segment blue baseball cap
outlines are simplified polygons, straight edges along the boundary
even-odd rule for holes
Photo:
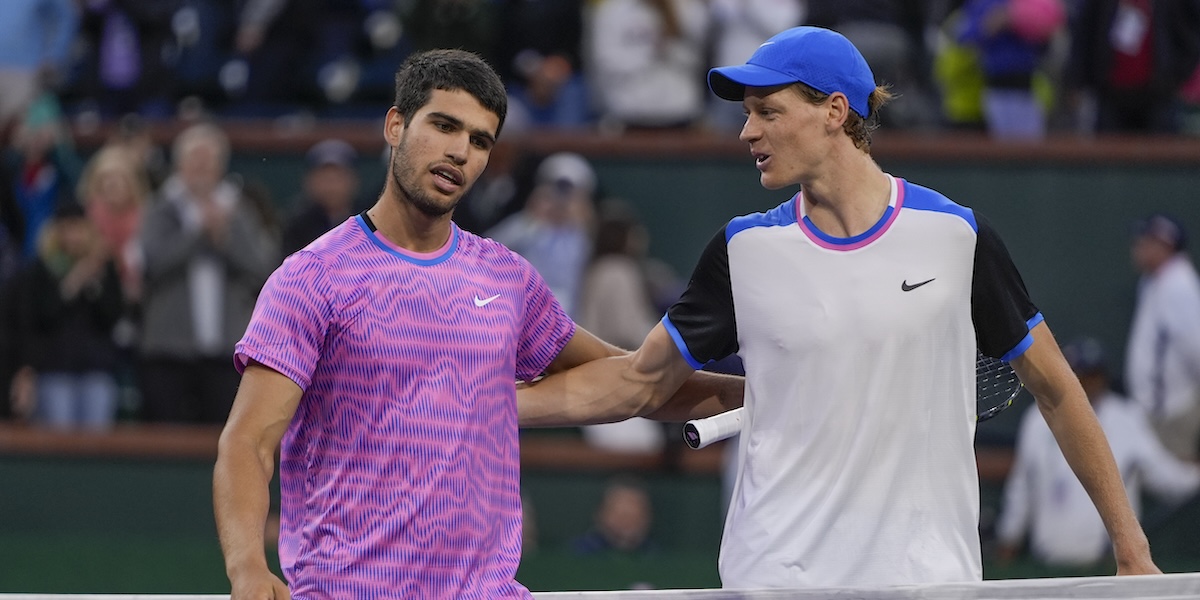
[[[1163,213],[1155,213],[1136,222],[1133,227],[1135,235],[1153,238],[1167,245],[1174,251],[1181,251],[1187,247],[1187,233],[1181,222],[1173,216]]]
[[[1087,374],[1105,371],[1107,364],[1106,354],[1102,345],[1097,339],[1089,337],[1082,337],[1063,345],[1061,350],[1072,370],[1078,374]]]
[[[326,139],[316,144],[309,149],[306,156],[309,167],[314,168],[332,165],[352,169],[357,158],[357,151],[348,143],[339,139]]]
[[[875,79],[865,59],[855,46],[841,34],[829,29],[810,26],[802,26],[789,29],[776,35],[761,45],[744,65],[711,68],[707,82],[714,93],[723,100],[742,101],[746,87],[770,87],[801,82],[824,94],[843,93],[849,100],[850,108],[865,119],[869,112],[868,98],[876,87]]]

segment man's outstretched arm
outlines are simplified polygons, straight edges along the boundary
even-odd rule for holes
[[[597,339],[581,328],[559,356],[578,365],[551,374],[539,380],[521,385],[518,390],[519,419],[521,427],[546,427],[569,426],[619,421],[638,415],[665,421],[679,421],[712,415],[741,406],[744,386],[742,377],[696,371],[687,363],[660,322],[650,333],[639,349],[631,354],[614,354],[592,349]]]

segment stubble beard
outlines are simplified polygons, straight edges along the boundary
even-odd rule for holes
[[[401,157],[407,153],[407,138],[403,136],[398,145],[391,150],[391,176],[399,194],[398,200],[402,203],[408,203],[426,216],[433,218],[438,218],[450,213],[457,205],[462,196],[447,203],[440,203],[417,185],[418,176],[416,168],[406,160],[401,165]]]

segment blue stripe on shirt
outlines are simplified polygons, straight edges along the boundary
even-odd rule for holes
[[[1033,343],[1032,329],[1044,321],[1044,316],[1039,312],[1027,321],[1027,327],[1030,331],[1020,342],[1001,357],[1002,361],[1008,362],[1024,354]]]

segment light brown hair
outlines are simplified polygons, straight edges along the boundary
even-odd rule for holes
[[[894,97],[887,86],[877,86],[868,98],[868,117],[864,118],[852,109],[843,125],[843,130],[852,140],[857,148],[869,153],[871,142],[871,133],[879,127],[878,116],[878,111]],[[825,102],[830,96],[803,83],[797,82],[792,87],[803,99],[815,105]]]

